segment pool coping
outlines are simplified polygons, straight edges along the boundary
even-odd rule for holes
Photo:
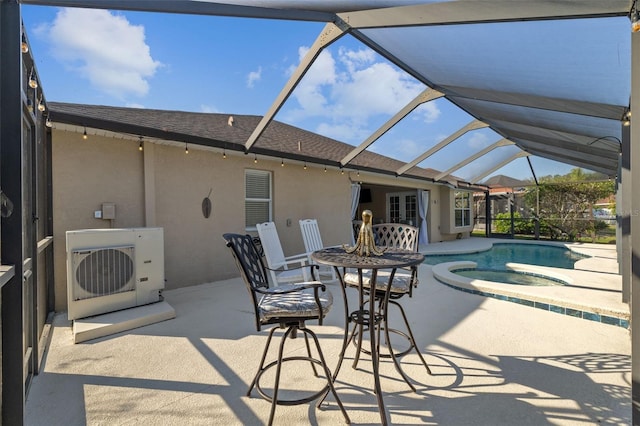
[[[451,272],[456,269],[475,267],[477,263],[470,261],[459,261],[428,265],[436,281],[455,289],[474,294],[512,302],[565,315],[622,327],[628,329],[630,316],[628,305],[621,302],[621,276],[615,273],[594,271],[589,265],[603,266],[603,258],[611,262],[611,256],[590,258],[578,261],[574,270],[515,263],[507,263],[506,268],[520,272],[546,276],[562,281],[567,285],[551,286],[529,286],[501,283],[464,277]],[[458,247],[440,251],[430,250],[427,254],[459,254],[472,253],[490,249],[494,243],[523,243],[519,240],[503,241],[488,240],[481,244],[475,243],[472,248]],[[533,241],[526,244],[554,245],[566,247],[578,253],[594,256],[588,252],[595,248],[581,245],[576,248],[570,244],[562,243],[550,244],[545,242]],[[614,264],[607,264],[604,269],[609,271],[614,268]],[[583,261],[584,265],[579,267]]]

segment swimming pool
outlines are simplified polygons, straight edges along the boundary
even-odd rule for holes
[[[449,255],[425,255],[425,259],[424,263],[432,265],[446,262],[461,261],[472,261],[477,263],[477,269],[507,270],[506,263],[519,263],[568,269],[573,269],[576,261],[590,257],[572,251],[564,247],[539,244],[507,243],[495,243],[490,250],[481,252]]]
[[[619,292],[619,283],[609,282],[613,277],[612,273],[607,271],[606,262],[615,261],[615,249],[599,248],[591,253],[598,257],[565,252],[565,245],[538,243],[513,243],[516,251],[523,245],[543,246],[550,250],[543,250],[548,254],[574,257],[570,262],[563,261],[565,268],[554,268],[558,264],[551,261],[552,267],[541,267],[531,263],[537,261],[520,257],[501,259],[499,266],[503,271],[477,271],[475,259],[486,256],[511,243],[500,240],[485,240],[459,241],[453,244],[443,244],[443,250],[450,250],[455,247],[461,250],[472,247],[479,252],[468,254],[459,254],[454,256],[429,254],[425,266],[422,270],[426,278],[432,278],[437,282],[460,292],[517,304],[556,313],[627,328],[629,327],[629,312],[624,308],[619,308],[612,305],[605,306],[607,297],[592,301],[590,293],[597,288],[592,286],[591,280],[596,280],[607,286],[606,292]],[[578,259],[589,259],[590,264],[574,265]],[[613,252],[613,256],[600,256],[600,249]],[[590,249],[588,245],[577,248],[582,252],[588,253]],[[524,279],[535,281],[521,283],[524,274],[529,276]],[[494,251],[490,250],[491,244],[499,245]],[[602,257],[602,269],[599,265]],[[586,294],[581,288],[587,289]],[[434,244],[432,250],[438,247]],[[509,282],[513,279],[519,282]],[[524,261],[529,263],[515,263]]]
[[[490,269],[462,268],[458,269],[452,269],[451,272],[464,277],[500,283],[531,286],[545,286],[566,285],[564,281],[543,275],[527,272]]]

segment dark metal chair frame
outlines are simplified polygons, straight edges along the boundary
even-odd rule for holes
[[[231,252],[251,297],[254,309],[256,330],[261,331],[264,326],[279,325],[270,329],[258,369],[245,395],[249,396],[255,386],[261,396],[272,404],[268,425],[272,424],[277,405],[295,405],[308,403],[331,391],[343,414],[346,423],[350,423],[349,417],[334,388],[332,374],[327,365],[316,334],[305,326],[306,321],[317,320],[320,326],[330,307],[321,303],[320,291],[328,292],[324,284],[315,280],[315,272],[317,265],[300,266],[310,268],[314,281],[297,284],[291,284],[270,288],[267,276],[267,270],[250,235],[227,233],[222,236]],[[309,361],[317,377],[316,364],[322,366],[328,384],[315,394],[296,400],[286,400],[278,399],[279,383],[283,362],[294,361]],[[261,315],[260,302],[264,296],[272,299],[285,298],[293,310],[280,316]],[[303,333],[307,350],[307,356],[282,357],[287,338],[296,338],[299,331]],[[265,371],[276,365],[276,371],[273,395],[269,395],[263,391],[259,383],[260,377]],[[274,333],[277,329],[285,329],[280,342],[277,360],[265,365],[267,355]],[[302,301],[304,295],[308,301],[309,290],[313,292],[314,307],[304,312],[296,311],[296,300]],[[318,355],[318,359],[312,356],[308,337],[313,339]],[[319,408],[324,398],[318,400],[316,407]]]
[[[417,272],[417,266],[413,266],[408,269],[410,276],[407,292],[396,292],[392,291],[388,293],[376,286],[375,290],[368,289],[369,294],[373,293],[374,302],[379,304],[379,311],[383,311],[383,319],[380,328],[385,331],[389,354],[382,354],[381,357],[392,357],[397,370],[415,393],[415,387],[400,367],[397,359],[413,350],[417,353],[428,374],[432,373],[422,354],[418,348],[406,314],[402,306],[397,300],[407,295],[412,298],[413,288],[418,285]],[[417,252],[419,230],[415,226],[393,223],[372,224],[372,229],[377,246],[411,250]],[[381,309],[387,296],[387,303],[396,306],[400,312],[406,327],[406,332],[388,327],[388,309]],[[358,349],[354,361],[354,368],[357,367],[360,352],[370,354],[362,345],[362,339],[358,338],[364,330],[361,326],[354,326],[350,339],[354,341]],[[408,340],[409,346],[401,352],[395,352],[391,346],[389,333],[399,334]],[[398,278],[397,272],[394,278]],[[389,279],[393,279],[392,275]]]

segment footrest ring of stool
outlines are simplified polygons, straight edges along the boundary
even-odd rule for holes
[[[389,333],[393,333],[401,336],[405,338],[409,342],[409,346],[405,349],[400,352],[396,352],[394,349],[394,356],[399,357],[403,356],[409,353],[414,347],[408,334],[400,330],[394,329],[389,329]],[[353,336],[353,343],[357,348],[359,335],[358,331],[354,331]],[[361,345],[361,352],[371,356],[371,352],[365,348],[365,345]],[[378,355],[382,358],[391,358],[391,353],[381,353]],[[363,333],[368,331],[368,327],[363,327]],[[385,328],[381,326],[381,332]],[[390,342],[387,344],[390,345]]]
[[[286,400],[278,399],[275,404],[280,405],[287,406],[298,405],[308,403],[317,399],[321,396],[324,395],[329,388],[329,384],[325,384],[319,391],[307,397],[293,400]],[[273,403],[273,397],[265,392],[260,385],[260,379],[263,373],[274,366],[278,365],[278,361],[274,361],[263,367],[263,369],[258,374],[256,378],[256,382],[255,386],[259,394],[266,400]],[[287,357],[282,359],[282,363],[289,361],[299,361],[312,362],[315,364],[322,366],[322,362],[319,360],[314,358],[299,356],[294,357]]]

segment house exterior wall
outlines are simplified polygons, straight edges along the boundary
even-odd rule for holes
[[[227,158],[223,159],[220,151],[198,150],[191,146],[187,155],[182,147],[146,143],[143,153],[138,150],[138,141],[91,135],[86,141],[77,133],[54,130],[52,151],[55,284],[55,311],[66,311],[66,231],[77,229],[157,226],[164,228],[166,290],[239,276],[238,271],[222,239],[224,232],[245,233],[244,212],[244,173],[246,169],[267,170],[273,173],[273,215],[286,256],[304,252],[298,219],[317,218],[325,245],[348,243],[351,230],[350,203],[351,192],[349,176],[334,169],[324,172],[323,168],[308,167],[305,171],[301,164],[287,163],[282,167],[279,159],[272,161],[260,157],[256,165],[253,156],[227,153]],[[100,210],[103,201],[116,203],[116,220],[94,219],[94,211]],[[213,209],[209,218],[203,216],[201,206],[202,200],[209,195]]]
[[[245,233],[245,169],[271,171],[273,179],[273,217],[286,256],[303,253],[304,247],[298,223],[300,219],[317,218],[324,244],[328,246],[351,242],[351,182],[359,181],[392,188],[430,190],[430,204],[428,218],[430,241],[435,242],[448,238],[440,232],[442,193],[439,186],[417,180],[365,173],[342,173],[338,170],[309,165],[306,170],[300,163],[286,163],[282,168],[280,159],[270,160],[261,156],[255,164],[254,156],[228,152],[225,160],[219,150],[204,150],[191,146],[187,155],[183,146],[146,142],[142,153],[138,148],[138,140],[92,135],[85,141],[79,133],[54,129],[52,153],[55,281],[55,310],[63,311],[67,309],[66,230],[101,228],[158,227],[164,228],[165,288],[171,289],[237,277],[238,271],[222,238],[224,232]],[[93,213],[105,202],[116,203],[116,216],[114,220],[96,219]],[[209,219],[202,214],[202,200],[208,196],[213,203]],[[385,216],[384,197],[378,197],[375,213],[381,218]]]
[[[143,182],[142,157],[138,151],[136,144],[93,136],[84,141],[81,134],[62,132],[54,130],[52,136],[52,176],[53,198],[52,202],[54,222],[53,231],[54,244],[55,298],[55,310],[66,310],[66,238],[65,234],[67,230],[111,227],[109,221],[94,218],[94,211],[100,210],[103,202],[114,202],[116,206],[116,218],[113,227],[135,227],[144,225]]]

